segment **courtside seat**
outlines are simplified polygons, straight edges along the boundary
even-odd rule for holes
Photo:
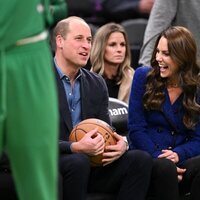
[[[138,66],[138,62],[140,53],[140,49],[141,49],[143,43],[143,39],[146,27],[148,20],[146,19],[140,18],[136,18],[138,19],[129,19],[122,22],[121,24],[125,29],[127,33],[129,41],[132,56],[132,60],[131,65],[135,70]]]
[[[119,99],[111,98],[110,96],[109,101],[109,114],[112,124],[112,125],[115,129],[117,133],[121,135],[126,136],[128,132],[128,128],[127,124],[128,120],[128,105],[122,101],[118,100]]]

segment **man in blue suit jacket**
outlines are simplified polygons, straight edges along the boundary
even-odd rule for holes
[[[60,140],[59,144],[60,154],[59,165],[63,183],[63,198],[66,200],[85,200],[87,192],[112,193],[118,196],[119,200],[130,200],[135,199],[140,200],[144,200],[148,187],[152,163],[150,156],[142,151],[127,151],[127,144],[122,136],[115,133],[117,144],[106,147],[106,152],[104,152],[104,139],[95,129],[89,132],[78,142],[72,142],[68,141],[69,134],[74,126],[81,121],[88,118],[97,118],[105,121],[110,124],[108,108],[108,93],[105,82],[102,77],[87,70],[82,68],[87,62],[90,54],[91,44],[91,31],[87,23],[81,18],[73,16],[58,22],[54,31],[54,40],[56,48],[54,61],[55,63],[56,78],[58,87],[60,116]],[[88,155],[96,155],[103,152],[103,167],[93,167],[91,168]]]

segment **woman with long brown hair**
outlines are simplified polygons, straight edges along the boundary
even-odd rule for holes
[[[150,192],[152,192],[156,200],[175,200],[179,199],[179,193],[185,193],[190,192],[190,200],[196,200],[200,199],[200,192],[199,188],[200,180],[200,92],[200,69],[197,63],[197,47],[193,36],[189,30],[183,27],[177,26],[169,28],[160,34],[155,45],[151,61],[151,67],[141,67],[136,70],[132,86],[129,107],[129,135],[133,149],[141,149],[146,151],[151,154],[154,159],[154,165],[153,167]]]

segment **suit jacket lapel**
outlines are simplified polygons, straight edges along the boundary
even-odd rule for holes
[[[162,111],[166,119],[173,129],[177,132],[178,132],[178,129],[176,125],[175,117],[172,107],[167,91],[165,91],[165,95],[166,97],[164,102],[162,106]]]
[[[85,79],[85,75],[86,74],[82,73],[81,82],[81,110],[82,108],[81,113],[82,119],[86,119],[88,115],[87,114],[87,110],[89,109],[88,106],[88,100],[87,100],[89,95],[94,95],[89,93],[88,92],[88,88],[90,88],[87,81]]]
[[[65,123],[68,128],[69,131],[71,131],[73,127],[71,118],[71,114],[69,108],[66,96],[63,83],[62,84],[62,80],[61,80],[57,71],[55,67],[55,70],[56,78],[58,90],[59,102],[59,108],[61,117],[63,118]]]

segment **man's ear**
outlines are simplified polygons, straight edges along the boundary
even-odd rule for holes
[[[61,35],[57,35],[56,38],[56,45],[58,48],[62,48],[64,43],[64,40],[62,36]]]

